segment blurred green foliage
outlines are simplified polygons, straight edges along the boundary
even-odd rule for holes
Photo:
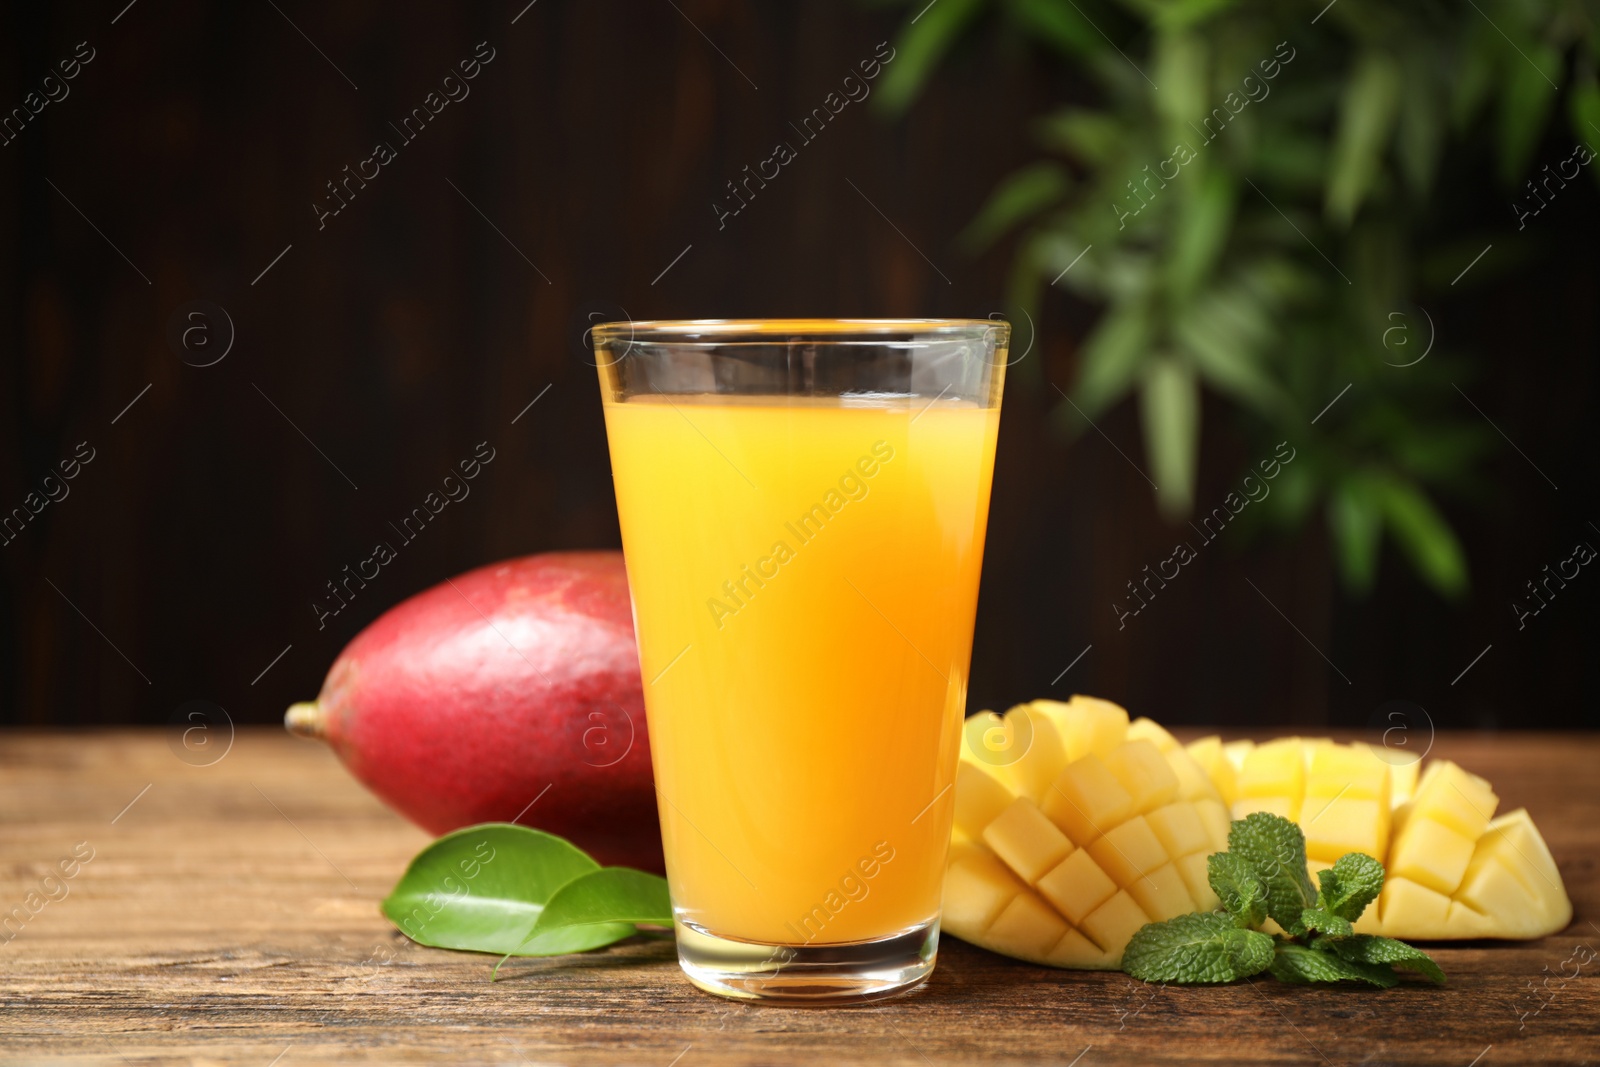
[[[1176,522],[1193,509],[1203,386],[1231,402],[1263,457],[1284,438],[1299,450],[1260,512],[1288,529],[1323,511],[1348,589],[1370,588],[1385,531],[1421,577],[1444,596],[1459,594],[1468,583],[1464,552],[1433,498],[1474,495],[1476,465],[1497,440],[1451,385],[1468,379],[1461,355],[1432,351],[1433,324],[1418,304],[1442,292],[1505,225],[1450,217],[1437,190],[1489,183],[1495,197],[1515,198],[1563,94],[1576,138],[1600,145],[1600,95],[1594,66],[1600,43],[1595,0],[1334,0],[993,0],[913,0],[877,98],[891,115],[908,108],[953,45],[987,28],[1033,40],[1067,75],[1090,80],[1098,106],[1060,106],[1033,123],[1043,158],[1004,179],[963,236],[973,251],[1018,231],[1009,298],[1033,316],[1054,285],[1105,306],[1081,348],[1077,381],[1054,415],[1075,433],[1108,408],[1137,393],[1148,460],[1162,513]],[[1446,152],[1473,165],[1442,175]],[[1491,275],[1481,263],[1461,288]],[[1324,420],[1317,415],[1351,385]]]

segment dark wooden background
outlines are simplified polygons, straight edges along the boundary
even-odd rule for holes
[[[954,240],[998,178],[1031,157],[1029,116],[1077,91],[1070,76],[1002,33],[965,43],[904,122],[854,104],[721,231],[711,202],[892,33],[908,11],[857,2],[739,3],[728,0],[544,0],[472,5],[114,0],[87,5],[8,5],[0,15],[0,109],[13,107],[84,40],[96,58],[0,155],[0,510],[15,508],[83,440],[97,456],[0,556],[0,721],[26,724],[165,723],[186,700],[209,700],[238,723],[275,721],[289,701],[311,697],[341,645],[390,604],[471,566],[519,553],[619,543],[596,385],[578,340],[585,316],[983,315],[1001,308],[1008,249],[972,258]],[[1526,581],[1600,533],[1594,490],[1595,188],[1567,191],[1524,269],[1431,308],[1447,347],[1479,355],[1471,393],[1528,458],[1504,446],[1470,502],[1449,507],[1470,552],[1472,591],[1459,605],[1440,602],[1386,549],[1376,594],[1354,602],[1339,590],[1320,518],[1289,542],[1224,538],[1122,633],[1109,606],[1126,580],[1168,554],[1177,535],[1156,516],[1148,486],[1099,434],[1068,441],[1049,429],[1050,380],[1069,386],[1090,310],[1055,297],[1006,402],[974,661],[973,708],[1084,689],[1172,723],[1383,725],[1386,701],[1415,701],[1439,727],[1595,726],[1597,576],[1585,573],[1521,633],[1508,606]],[[320,632],[310,603],[483,440],[498,458],[358,599]],[[225,308],[236,335],[227,357],[212,367],[187,366],[170,326],[197,299]],[[1220,500],[1250,456],[1223,406],[1209,402],[1198,501]],[[411,144],[389,130],[483,40],[496,58]],[[399,155],[320,231],[312,204],[382,139]],[[1473,192],[1485,227],[1515,242],[1509,197]],[[1101,421],[1106,437],[1141,457],[1134,404]],[[1485,179],[1462,166],[1444,187],[1482,190]]]

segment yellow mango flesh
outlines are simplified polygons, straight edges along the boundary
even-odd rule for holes
[[[1224,743],[1213,736],[1181,746],[1164,728],[1102,699],[1075,697],[1070,702],[1036,701],[997,717],[990,712],[966,737],[955,787],[955,839],[946,876],[943,927],[949,933],[1001,953],[1057,967],[1115,969],[1128,940],[1143,924],[1220,906],[1207,880],[1207,856],[1226,847],[1229,821],[1254,811],[1273,811],[1303,827],[1312,877],[1346,852],[1364,851],[1386,864],[1386,889],[1357,922],[1357,931],[1407,939],[1532,938],[1555,932],[1571,921],[1571,906],[1548,848],[1524,809],[1495,817],[1498,800],[1488,783],[1446,760],[1402,762],[1377,746],[1298,738]]]
[[[981,723],[980,728],[967,734],[956,785],[956,837],[946,877],[943,928],[958,937],[1008,955],[1058,967],[1117,968],[1126,942],[1142,925],[1218,904],[1205,879],[1205,856],[1225,846],[1227,811],[1203,766],[1160,727],[1146,719],[1130,724],[1125,710],[1106,701],[1077,697],[1067,703],[1038,701]],[[1006,746],[1029,734],[1044,745],[1018,754]]]

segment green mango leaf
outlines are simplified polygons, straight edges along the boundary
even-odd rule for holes
[[[645,923],[670,927],[674,922],[667,881],[656,875],[630,868],[612,867],[590,872],[561,887],[550,900],[519,950],[517,955],[551,955],[570,950],[558,947],[552,952],[550,945],[559,946],[561,939],[557,936],[573,930],[600,925]]]
[[[926,8],[903,28],[897,41],[895,57],[884,66],[874,105],[883,114],[897,116],[905,111],[919,93],[935,66],[984,6],[984,0],[940,0]]]
[[[1147,366],[1141,393],[1142,426],[1156,490],[1158,509],[1170,520],[1181,519],[1192,507],[1197,462],[1200,427],[1199,385],[1192,367],[1172,357],[1158,357]]]
[[[1062,199],[1071,188],[1070,174],[1061,166],[1052,162],[1040,162],[1013,173],[1001,182],[978,215],[960,236],[961,243],[971,250],[981,250],[1020,222]]]
[[[1441,595],[1454,599],[1467,588],[1467,570],[1464,553],[1452,529],[1423,492],[1408,481],[1393,477],[1382,480],[1379,497],[1386,523],[1399,545],[1425,580]]]
[[[599,870],[598,864],[567,841],[541,831],[511,824],[490,823],[464,828],[436,840],[415,857],[393,891],[380,905],[384,914],[413,941],[433,947],[496,953],[516,951],[558,890],[575,879]],[[581,951],[617,941],[616,931],[592,927],[571,941],[566,951]],[[622,937],[634,932],[630,925]]]
[[[1383,150],[1391,138],[1400,97],[1401,66],[1394,56],[1372,48],[1361,56],[1349,78],[1341,103],[1339,123],[1324,209],[1331,221],[1342,226],[1350,225],[1380,170]]]

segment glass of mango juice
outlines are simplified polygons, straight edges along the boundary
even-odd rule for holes
[[[957,764],[1010,326],[991,320],[697,320],[607,323],[592,330],[642,670],[649,736],[680,964],[695,986],[731,998],[828,1004],[880,999],[920,985],[934,969]]]

